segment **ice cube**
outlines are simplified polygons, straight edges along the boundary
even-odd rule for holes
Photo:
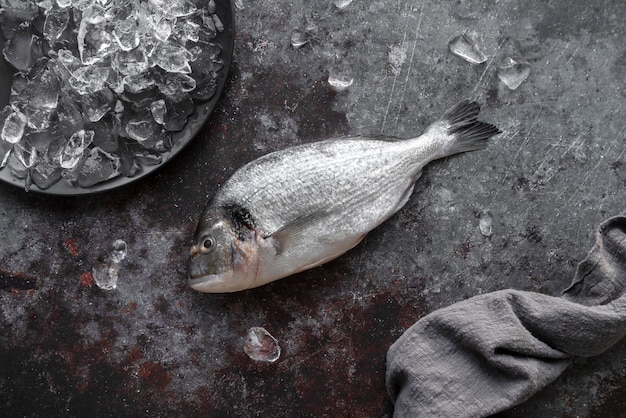
[[[19,179],[27,179],[29,176],[29,169],[25,167],[17,156],[15,152],[11,152],[7,163],[7,167],[10,171],[13,176]]]
[[[120,264],[126,256],[127,250],[127,244],[122,240],[116,240],[109,251],[101,256],[96,264],[92,269],[92,273],[97,286],[104,290],[112,290],[116,289],[119,276],[119,272]]]
[[[62,151],[60,157],[60,166],[67,169],[73,169],[78,163],[93,140],[94,135],[94,131],[90,131],[80,130],[71,136]]]
[[[493,225],[493,217],[490,211],[484,211],[480,214],[479,221],[479,228],[482,235],[488,237],[492,235],[493,231],[492,227]]]
[[[296,49],[298,49],[302,47],[308,43],[309,41],[306,35],[299,31],[294,31],[291,36],[291,45]]]
[[[91,122],[97,122],[108,113],[112,111],[115,104],[115,95],[110,89],[104,88],[104,89],[88,94],[81,96],[81,98],[83,113]]]
[[[217,8],[215,0],[209,0],[206,7],[206,11],[211,14],[215,14],[217,10]]]
[[[31,144],[26,141],[21,141],[16,143],[13,149],[14,153],[24,167],[29,168],[33,167],[37,160],[38,156],[38,152]]]
[[[114,242],[112,246],[111,256],[111,261],[119,263],[126,257],[127,253],[127,245],[125,241],[119,239]]]
[[[51,8],[46,14],[43,30],[44,38],[48,41],[50,45],[54,45],[59,39],[68,26],[70,19],[70,15],[67,8]]]
[[[115,117],[112,115],[108,115],[89,127],[94,131],[93,144],[108,153],[116,153],[119,147],[118,141],[119,127]]]
[[[8,142],[2,139],[0,139],[0,169],[6,166],[7,163],[12,151],[14,144]]]
[[[80,108],[78,107],[73,99],[67,96],[63,96],[59,101],[57,109],[57,114],[59,130],[67,137],[69,137],[74,133],[84,128],[84,122],[82,113]]]
[[[14,66],[18,71],[26,71],[30,69],[35,61],[42,56],[41,45],[41,41],[39,37],[33,34],[30,24],[25,23],[20,25],[12,38],[7,41],[3,50],[3,54],[7,62]]]
[[[84,9],[77,36],[78,47],[80,58],[83,64],[90,65],[101,62],[117,49],[117,44],[113,39],[110,26],[105,17],[105,12],[103,8],[99,6],[91,6]]]
[[[78,184],[82,187],[89,187],[94,185],[111,179],[120,175],[120,160],[118,156],[105,152],[100,147],[95,147],[90,150],[79,169],[77,178]],[[120,257],[118,249],[114,249],[110,256],[113,263],[119,263],[124,257],[126,252]]]
[[[38,6],[35,2],[31,1],[17,0],[0,0],[0,9],[4,9],[3,10],[6,16],[12,20],[29,21],[35,18],[38,12]]]
[[[166,96],[165,99],[167,111],[165,119],[165,128],[169,131],[181,131],[186,124],[188,116],[192,114],[194,109],[193,101],[189,95],[185,93],[180,93],[170,96]]]
[[[33,183],[43,190],[47,189],[58,182],[62,176],[62,169],[57,161],[49,158],[42,158],[31,171],[32,179]]]
[[[466,34],[463,34],[456,37],[449,42],[449,48],[452,53],[460,57],[471,64],[479,64],[485,62],[487,58],[478,48],[474,41]]]
[[[162,158],[160,154],[146,149],[135,150],[135,159],[143,165],[157,165],[162,162]]]
[[[125,130],[129,137],[135,141],[142,142],[154,137],[161,128],[155,121],[149,111],[145,111],[134,114],[128,121],[125,126]]]
[[[25,127],[27,122],[26,117],[23,113],[16,109],[12,109],[12,111],[5,117],[3,125],[0,134],[1,139],[12,144],[19,142],[23,135]]]
[[[259,327],[253,327],[248,330],[243,346],[244,352],[252,359],[256,361],[269,362],[274,362],[278,360],[282,351],[277,341],[265,328]]]
[[[218,32],[223,32],[225,28],[221,20],[217,14],[212,14],[211,17],[213,21],[215,27]]]
[[[156,82],[155,77],[156,73],[150,71],[146,71],[138,74],[132,75],[128,75],[123,78],[123,82],[126,90],[130,93],[138,94],[143,92],[154,86]]]
[[[514,90],[518,88],[528,77],[530,73],[530,64],[523,62],[519,62],[509,57],[504,59],[502,64],[497,67],[497,74],[499,78],[509,89]]]
[[[339,9],[343,9],[350,5],[351,4],[353,0],[335,0],[334,3],[335,6]]]
[[[104,88],[109,75],[110,67],[100,67],[93,65],[86,65],[88,66],[83,66],[75,70],[70,76],[69,83],[75,91],[82,95],[93,93],[98,91]]]
[[[181,92],[186,93],[196,89],[196,80],[188,75],[179,73],[166,73],[157,81],[157,86],[163,95],[168,96],[173,96]]]
[[[147,70],[150,66],[147,56],[143,48],[141,46],[130,50],[121,50],[116,53],[112,61],[112,67],[122,75],[124,76],[131,75],[137,75],[142,73]]]
[[[346,75],[338,74],[330,75],[328,79],[328,83],[337,91],[342,91],[346,89],[352,85],[354,80]]]
[[[131,16],[131,17],[121,20],[115,22],[113,32],[113,36],[122,51],[129,51],[139,46],[140,40],[137,22],[135,18]]]
[[[140,24],[146,23],[139,32],[149,33],[155,38],[159,41],[164,42],[168,40],[172,33],[174,29],[175,24],[175,20],[169,19],[161,15],[157,14],[151,14],[140,20]]]
[[[151,103],[150,108],[151,113],[154,119],[158,124],[163,125],[166,112],[166,107],[165,100],[160,99]]]
[[[193,56],[186,48],[179,45],[168,43],[163,43],[156,51],[154,58],[154,64],[168,72],[173,73],[183,73],[188,74],[192,72],[189,62],[193,57]]]

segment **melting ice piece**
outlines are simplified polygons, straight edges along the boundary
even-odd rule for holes
[[[291,36],[291,44],[295,49],[299,49],[305,45],[309,42],[306,35],[299,31],[294,31]]]
[[[0,138],[3,140],[12,144],[19,142],[23,135],[24,131],[27,121],[26,116],[18,110],[14,110],[9,114],[7,115],[1,130],[0,133]]]
[[[70,15],[67,8],[54,8],[47,11],[43,29],[43,34],[45,39],[52,45],[59,39],[68,26],[70,19]]]
[[[111,251],[103,256],[103,260],[97,263],[91,270],[97,286],[104,290],[114,290],[117,286],[119,269],[121,261],[126,257],[127,249],[126,243],[122,240],[116,240],[113,244]]]
[[[501,65],[497,67],[497,74],[500,79],[509,89],[514,90],[519,87],[519,85],[527,79],[530,73],[530,66],[528,63],[518,62],[512,58],[507,57]]]
[[[79,170],[77,179],[78,183],[81,187],[88,187],[103,182],[120,175],[120,157],[106,152],[98,147],[93,147],[84,161]],[[111,255],[112,260],[118,263],[124,258],[123,256],[117,261],[119,251],[115,250]],[[124,245],[124,257],[125,255],[125,243]]]
[[[115,102],[115,94],[110,90],[107,88],[100,90],[93,93],[81,96],[83,112],[91,122],[97,122],[108,113],[113,110]]]
[[[192,72],[189,62],[194,56],[184,47],[169,43],[163,43],[156,51],[154,59],[154,63],[166,71],[173,73],[183,73],[188,74]]]
[[[10,143],[1,139],[0,140],[0,169],[6,166],[7,163],[11,154],[12,149],[14,145]]]
[[[96,92],[104,88],[107,79],[109,74],[109,68],[92,65],[78,67],[71,75],[69,82],[73,89],[82,95]]]
[[[174,95],[165,97],[166,107],[167,111],[165,119],[165,128],[169,131],[181,131],[184,127],[186,125],[188,116],[192,114],[194,109],[193,101],[189,95],[185,93],[181,93]]]
[[[340,75],[330,75],[328,79],[328,83],[337,91],[342,91],[350,87],[353,83],[353,79],[346,76]]]
[[[251,327],[248,331],[243,347],[246,354],[252,359],[256,361],[271,362],[277,361],[280,356],[281,350],[277,340],[265,329],[261,327]]]
[[[152,115],[154,119],[158,124],[162,125],[166,122],[164,120],[166,112],[166,105],[164,99],[160,99],[151,103],[150,108]]]
[[[117,71],[123,75],[137,75],[147,70],[150,66],[147,55],[142,47],[138,47],[130,50],[122,50],[118,51],[112,61],[112,67]]]
[[[472,39],[467,36],[465,33],[456,37],[450,41],[449,46],[450,51],[454,54],[460,57],[466,61],[472,64],[479,64],[485,62],[487,58],[478,48]]]
[[[41,189],[45,190],[60,180],[62,176],[62,170],[58,162],[47,158],[46,158],[39,161],[33,169],[31,173],[33,182]]]
[[[117,46],[108,27],[107,23],[105,10],[99,6],[95,5],[86,8],[83,12],[77,36],[79,53],[82,63],[86,65],[91,65],[102,61],[111,53],[115,51]]]
[[[134,114],[132,117],[130,117],[125,126],[125,130],[129,137],[134,140],[140,142],[146,141],[156,136],[156,134],[161,128],[157,123],[149,111],[145,111]]]
[[[37,162],[38,154],[37,149],[33,147],[30,143],[22,141],[14,145],[13,151],[15,155],[25,168],[29,168],[33,166]]]
[[[339,9],[343,9],[350,5],[351,4],[353,0],[335,0],[334,3],[335,6]]]
[[[189,92],[194,90],[197,84],[195,79],[186,74],[176,73],[166,73],[156,82],[157,86],[163,95],[168,96],[173,96],[181,92]]]
[[[71,169],[75,167],[93,140],[94,135],[94,131],[90,131],[80,130],[73,134],[63,149],[60,156],[60,164],[62,168]]]
[[[41,57],[41,42],[39,37],[33,34],[32,30],[30,25],[20,25],[12,38],[7,41],[3,50],[3,54],[7,62],[13,65],[17,70],[24,71],[30,69],[35,61]]]
[[[58,125],[60,130],[66,137],[70,137],[74,133],[84,128],[84,123],[83,116],[79,108],[72,99],[67,96],[64,96],[59,99],[57,110]]]
[[[122,51],[129,51],[135,48],[139,45],[140,41],[137,22],[135,18],[131,16],[123,20],[116,21],[113,30],[113,36]]]
[[[479,228],[482,235],[487,237],[491,236],[493,232],[492,228],[493,222],[493,217],[490,211],[484,211],[480,214],[479,221]]]

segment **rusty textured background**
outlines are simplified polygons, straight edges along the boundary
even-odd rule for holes
[[[237,1],[234,63],[221,103],[191,146],[153,176],[119,190],[81,198],[61,198],[28,193],[3,183],[0,187],[0,404],[7,416],[334,416],[391,417],[392,407],[384,387],[385,354],[389,345],[409,326],[428,312],[477,294],[509,287],[556,295],[569,284],[577,264],[592,246],[594,229],[602,219],[626,209],[626,130],[624,106],[626,95],[626,2],[606,0],[560,2],[539,0],[441,1],[355,1],[340,10],[330,1]],[[353,250],[334,262],[258,289],[230,295],[205,295],[190,290],[185,283],[188,246],[199,214],[209,196],[241,164],[270,151],[331,136],[366,133],[406,136],[418,134],[451,105],[466,96],[483,102],[483,118],[504,130],[486,150],[438,161],[428,166],[407,206]],[[577,360],[558,380],[526,402],[498,416],[624,417],[626,393],[626,340],[599,357]],[[90,271],[116,238],[126,240],[128,248],[116,290],[106,291],[95,286]],[[271,365],[252,361],[243,351],[244,336],[251,326],[264,326],[282,346],[281,358]],[[509,90],[496,78],[496,65],[507,55],[530,62],[532,74],[516,91]],[[447,42],[460,33],[470,34],[490,59],[475,67],[448,53]],[[494,214],[493,236],[485,237],[478,230],[478,215],[487,209]],[[329,75],[353,78],[352,86],[337,92],[328,83]],[[295,30],[307,33],[311,42],[299,49],[292,48],[290,38]]]

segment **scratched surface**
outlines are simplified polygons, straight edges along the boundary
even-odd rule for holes
[[[474,295],[508,287],[556,295],[569,284],[575,268],[593,243],[593,230],[601,220],[626,209],[626,49],[626,3],[612,0],[558,2],[532,1],[355,1],[340,10],[329,1],[237,1],[235,62],[221,103],[195,142],[157,174],[121,190],[84,198],[54,198],[0,185],[0,406],[12,416],[345,416],[390,417],[393,409],[384,389],[385,352],[390,344],[409,326],[428,312]],[[185,284],[187,248],[199,214],[209,196],[240,165],[271,150],[333,136],[363,133],[414,136],[455,102],[467,96],[483,103],[483,118],[503,129],[487,150],[440,160],[427,167],[407,205],[353,250],[334,262],[258,289],[230,295],[206,295],[191,291]],[[525,403],[499,415],[503,417],[553,416],[606,417],[624,414],[626,394],[626,340],[599,357],[577,360],[559,379]],[[118,238],[128,243],[128,256],[121,262],[117,290],[104,291],[95,285],[90,271]],[[281,359],[271,364],[255,362],[242,351],[246,331],[252,326],[264,326],[281,344]],[[496,78],[496,66],[508,56],[530,63],[531,75],[517,90],[511,91]],[[447,51],[448,41],[466,32],[489,58],[486,63],[472,66]],[[477,226],[482,211],[493,213],[493,236],[484,237]],[[294,30],[306,33],[310,42],[298,50],[289,43]],[[334,91],[328,77],[354,80],[345,91]]]

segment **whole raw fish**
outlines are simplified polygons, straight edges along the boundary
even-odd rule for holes
[[[293,147],[262,156],[239,169],[216,193],[201,215],[190,252],[189,283],[194,290],[211,293],[232,292],[256,287],[322,264],[335,258],[354,247],[372,230],[405,205],[424,166],[431,161],[457,153],[485,148],[490,137],[501,132],[495,126],[476,120],[481,107],[475,102],[463,101],[450,110],[438,121],[432,124],[423,135],[409,139],[358,136],[326,140]]]

